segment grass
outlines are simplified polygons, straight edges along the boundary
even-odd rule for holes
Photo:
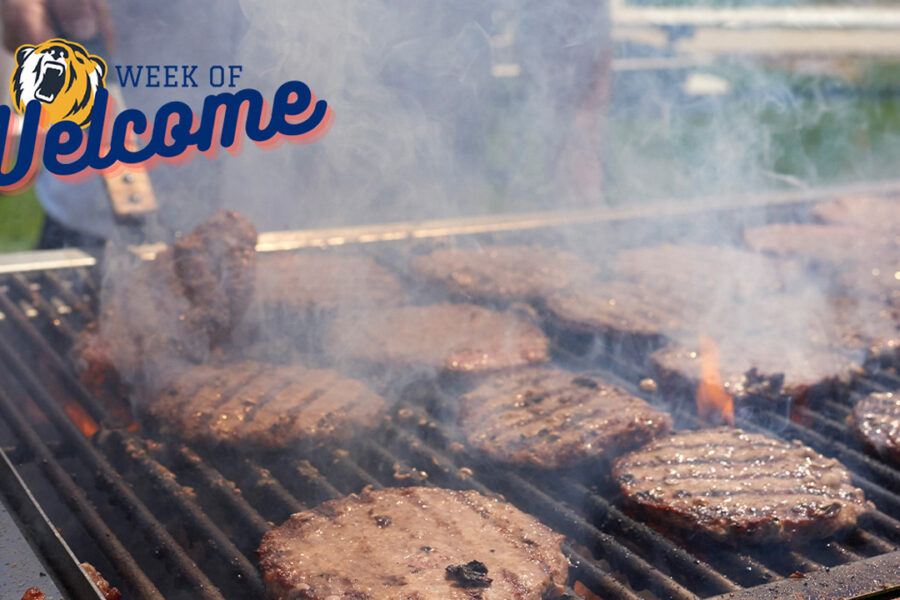
[[[38,239],[43,221],[43,212],[32,187],[28,187],[25,191],[14,194],[0,196],[0,252],[4,253],[33,249]]]

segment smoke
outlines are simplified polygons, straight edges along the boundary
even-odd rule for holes
[[[301,12],[292,2],[244,0],[239,3],[250,25],[237,53],[245,69],[244,83],[270,92],[286,79],[302,79],[335,110],[336,120],[329,134],[315,145],[264,152],[251,148],[224,171],[226,203],[249,214],[261,229],[310,227],[476,215],[490,212],[563,207],[576,195],[572,185],[559,186],[568,177],[561,156],[577,154],[588,179],[600,175],[599,149],[600,123],[585,119],[576,124],[577,110],[602,83],[603,56],[610,44],[603,9],[580,0],[562,3],[476,2],[435,3],[349,0],[305,4]],[[246,198],[258,199],[250,208]]]
[[[741,202],[758,191],[813,188],[825,181],[862,175],[862,171],[836,175],[823,157],[852,148],[851,132],[827,128],[833,120],[850,118],[852,105],[833,100],[823,78],[812,74],[801,88],[767,64],[756,60],[717,61],[696,68],[612,73],[613,38],[610,17],[603,2],[471,1],[448,3],[382,0],[335,0],[298,4],[287,0],[239,0],[244,25],[231,41],[235,63],[243,66],[241,86],[257,88],[268,98],[287,79],[301,79],[334,109],[335,121],[327,136],[313,144],[264,151],[248,143],[240,156],[221,155],[215,172],[171,172],[182,195],[199,202],[164,202],[168,223],[185,232],[218,205],[238,210],[264,231],[477,216],[490,213],[629,205],[661,200],[704,206],[708,200]],[[758,260],[770,250],[746,248],[744,229],[785,216],[734,212],[725,218],[661,219],[642,224],[639,237],[613,227],[553,239],[598,265],[607,278],[619,278],[613,258],[624,247],[669,241],[745,247],[710,273],[703,249],[687,264],[672,264],[669,272],[647,271],[683,290],[692,286],[704,293],[666,298],[669,304],[682,303],[690,341],[701,333],[717,335],[725,356],[735,355],[752,335],[796,363],[822,346],[822,324],[848,318],[829,301],[833,281],[805,262],[789,272],[781,287],[769,285],[773,261]],[[819,143],[809,133],[823,127],[836,135]],[[734,289],[753,290],[735,297]],[[482,240],[459,242],[472,247]]]

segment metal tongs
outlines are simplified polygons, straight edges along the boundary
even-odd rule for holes
[[[114,174],[101,174],[115,221],[119,226],[114,241],[128,245],[137,245],[159,240],[150,240],[151,225],[157,225],[158,207],[148,172],[143,166],[133,165],[125,165]],[[126,108],[121,87],[108,71],[106,77],[106,86],[110,99],[115,102],[116,115]],[[73,40],[83,45],[88,52],[106,58],[107,48],[103,37],[99,34],[87,41]],[[64,31],[57,16],[51,11],[50,16],[54,30],[61,36]],[[140,148],[140,140],[130,130],[126,144],[135,148]],[[152,227],[156,232],[160,231],[160,227]]]

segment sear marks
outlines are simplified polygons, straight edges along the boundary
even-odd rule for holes
[[[460,427],[469,445],[496,460],[527,466],[550,469],[570,467],[589,459],[611,459],[671,430],[671,417],[622,389],[597,378],[546,368],[528,368],[504,374],[493,375],[472,391],[462,396],[460,403]]]
[[[852,486],[849,473],[839,462],[798,443],[789,443],[723,426],[716,429],[682,432],[655,441],[615,462],[613,472],[626,502],[638,512],[650,519],[686,532],[701,532],[715,539],[734,543],[793,542],[826,537],[855,526],[859,516],[869,509],[861,490]]]
[[[857,403],[849,419],[849,424],[862,443],[872,452],[896,462],[900,462],[900,396],[893,393],[871,393]]]
[[[453,372],[484,372],[547,362],[549,341],[539,327],[510,312],[498,312],[470,304],[445,304],[388,308],[344,315],[336,321],[325,341],[328,353],[336,357],[346,357],[353,361],[390,367],[422,365]]]
[[[258,553],[268,592],[272,598],[396,600],[414,598],[418,600],[537,600],[561,597],[568,574],[568,562],[560,548],[563,537],[506,502],[470,491],[412,487],[364,490],[361,494],[327,502],[314,509],[292,515],[290,519],[264,536]],[[388,515],[393,525],[385,528],[378,527],[373,515]]]
[[[385,400],[358,381],[341,376],[336,371],[311,369],[295,366],[284,367],[246,361],[226,367],[198,366],[186,370],[169,384],[148,408],[149,415],[166,429],[187,440],[209,444],[226,444],[241,448],[248,445],[258,448],[274,450],[298,446],[312,447],[347,439],[364,429],[370,429],[380,424],[386,409]]]
[[[536,246],[488,246],[481,248],[459,248],[439,249],[427,255],[416,257],[411,265],[414,272],[425,279],[441,284],[451,293],[470,299],[502,303],[540,299],[552,292],[570,287],[573,283],[594,277],[597,273],[597,267],[573,254]]]

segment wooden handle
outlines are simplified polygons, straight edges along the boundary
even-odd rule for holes
[[[118,174],[103,177],[116,221],[122,223],[129,223],[140,220],[148,214],[156,211],[158,207],[148,173],[142,168],[130,168]]]

